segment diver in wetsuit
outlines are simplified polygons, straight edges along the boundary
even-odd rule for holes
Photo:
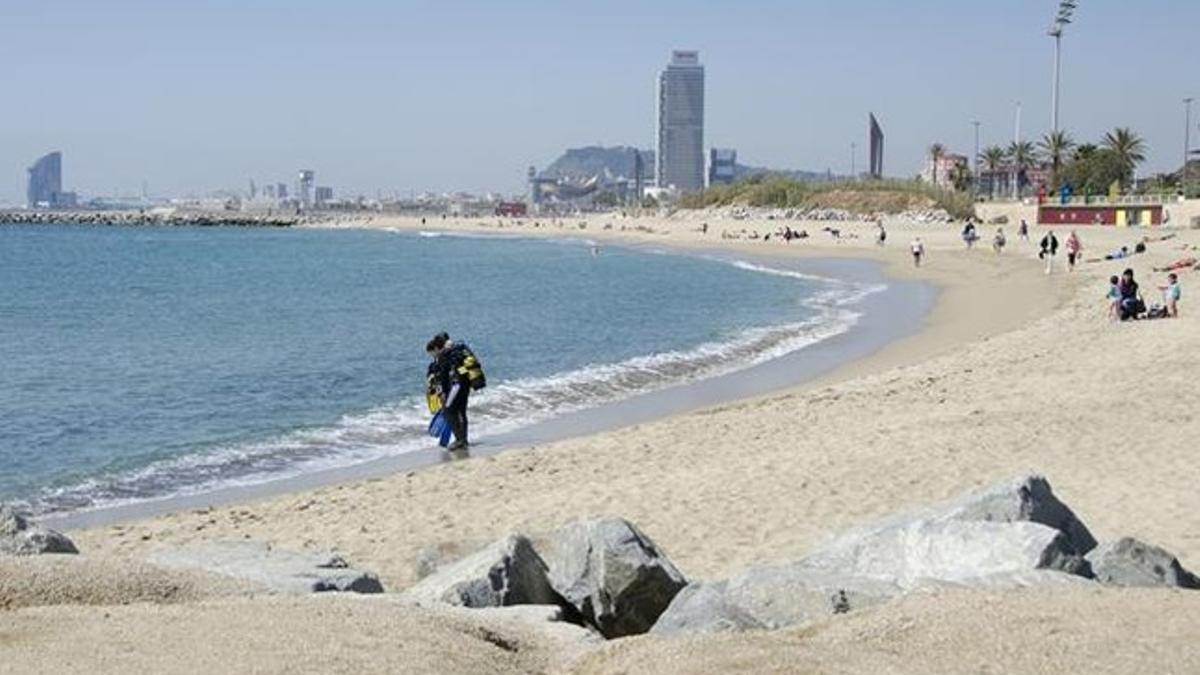
[[[447,449],[451,451],[469,448],[467,411],[471,389],[482,389],[486,382],[481,366],[475,356],[465,344],[455,344],[444,331],[435,336],[427,345],[427,351],[434,360],[431,371],[435,378],[442,398],[442,407],[447,421],[450,425],[455,440]]]

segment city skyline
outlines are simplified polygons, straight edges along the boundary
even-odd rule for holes
[[[1023,138],[1034,139],[1049,131],[1053,42],[1047,33],[1056,3],[1027,0],[1006,7],[971,6],[935,0],[897,7],[879,0],[848,4],[761,2],[735,7],[699,7],[679,2],[566,8],[536,1],[457,8],[355,1],[332,12],[319,3],[265,1],[251,7],[222,3],[184,7],[120,1],[23,6],[5,10],[14,34],[0,46],[0,58],[14,64],[26,53],[39,53],[39,69],[3,69],[0,85],[9,94],[0,131],[0,202],[24,203],[26,170],[37,157],[61,149],[71,159],[64,178],[71,188],[89,195],[139,194],[144,182],[157,195],[239,188],[249,179],[280,181],[295,175],[296,167],[314,166],[339,195],[458,190],[522,192],[526,166],[543,165],[569,146],[655,144],[655,86],[665,53],[682,48],[700,50],[706,66],[705,148],[734,147],[753,164],[848,174],[850,143],[862,143],[862,118],[871,111],[888,125],[888,175],[909,177],[921,170],[925,149],[934,141],[968,156],[973,147],[972,119],[981,121],[983,145],[1011,143],[1015,101],[1024,103]],[[1177,170],[1184,129],[1183,99],[1200,91],[1187,48],[1186,27],[1200,19],[1197,3],[1155,0],[1137,6],[1099,0],[1083,4],[1063,42],[1061,125],[1079,140],[1095,140],[1114,126],[1130,126],[1146,137],[1150,152],[1140,174]],[[640,20],[617,20],[627,6]],[[1137,20],[1170,15],[1169,23]]]

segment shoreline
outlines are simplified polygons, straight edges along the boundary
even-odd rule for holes
[[[779,247],[714,238],[684,237],[667,239],[650,231],[531,229],[500,231],[485,219],[432,227],[415,218],[380,219],[351,225],[313,224],[305,227],[317,229],[354,229],[538,238],[590,240],[638,249],[661,248],[687,255],[705,255],[778,264],[799,261],[811,264],[824,260],[855,260],[878,265],[883,278],[900,283],[923,282],[936,289],[931,308],[925,310],[916,330],[801,378],[760,391],[706,400],[651,416],[624,421],[612,419],[578,433],[572,426],[591,410],[534,425],[529,436],[518,433],[493,448],[482,448],[472,459],[477,461],[545,445],[585,439],[725,406],[810,391],[854,378],[920,362],[977,339],[1014,329],[1035,315],[1052,311],[1070,291],[1048,295],[1037,293],[1033,302],[1016,306],[1002,302],[996,312],[978,297],[987,287],[971,277],[976,268],[964,268],[961,260],[951,258],[917,271],[906,265],[906,257],[896,258],[895,246],[882,250],[873,247],[829,245]],[[412,454],[252,485],[41,518],[45,524],[69,531],[91,530],[150,521],[187,511],[206,510],[286,499],[317,491],[456,464],[440,452],[435,458]],[[1026,260],[1005,258],[996,269],[1002,274],[1034,267]],[[1021,291],[1046,288],[1046,281],[1028,274],[1022,276]],[[633,403],[606,404],[630,412],[629,406],[649,394],[633,397]],[[690,385],[700,389],[722,378],[712,378]],[[538,433],[549,426],[549,433]]]
[[[703,257],[721,264],[747,263],[777,270],[819,275],[860,285],[886,285],[885,291],[868,295],[850,307],[860,315],[848,329],[759,364],[744,364],[736,370],[645,392],[560,415],[484,438],[467,459],[476,460],[532,446],[602,433],[759,396],[768,396],[824,378],[919,332],[936,303],[938,292],[932,285],[910,280],[897,281],[884,274],[882,263],[854,258],[819,258],[800,261],[790,257],[760,252],[737,254],[731,251],[667,247],[667,254]],[[37,519],[48,526],[68,530],[99,527],[148,519],[184,510],[228,506],[358,481],[425,469],[465,458],[453,459],[430,444],[423,450],[244,485],[233,485],[195,493],[168,496],[130,503],[41,515]],[[654,251],[648,244],[620,244],[634,250]]]

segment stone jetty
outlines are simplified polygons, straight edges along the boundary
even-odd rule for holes
[[[323,218],[290,214],[249,213],[236,211],[190,211],[174,209],[153,209],[149,210],[83,210],[61,211],[0,211],[0,225],[97,225],[120,226],[188,226],[211,227],[288,227],[308,223],[320,222]]]

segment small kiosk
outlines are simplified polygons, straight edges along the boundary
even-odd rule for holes
[[[1038,225],[1103,225],[1123,227],[1128,226],[1157,226],[1163,224],[1164,208],[1162,204],[1061,204],[1041,203],[1038,208]]]

